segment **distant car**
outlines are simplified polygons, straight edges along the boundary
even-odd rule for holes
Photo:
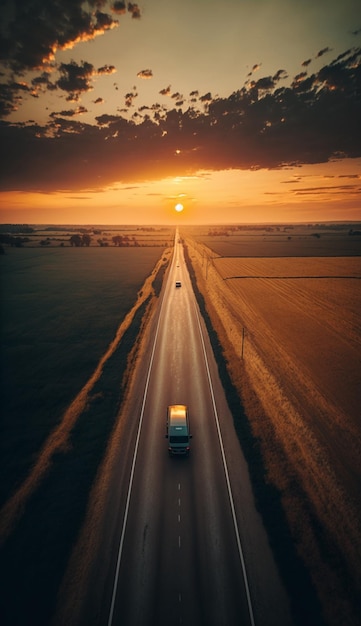
[[[176,281],[175,286],[177,287],[175,288],[180,288],[181,286],[181,281]]]

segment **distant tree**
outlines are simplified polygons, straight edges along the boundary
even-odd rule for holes
[[[76,235],[72,235],[69,240],[72,247],[73,246],[80,247],[82,244],[82,239],[80,235],[78,234],[74,234]]]
[[[81,245],[83,246],[84,245],[87,247],[89,247],[91,242],[91,237],[87,234],[83,234],[82,237],[82,241]]]
[[[124,245],[123,242],[123,236],[119,235],[117,235],[112,237],[112,240],[115,246],[120,246]]]

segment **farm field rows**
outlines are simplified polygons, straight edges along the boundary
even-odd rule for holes
[[[269,365],[282,381],[282,386],[291,391],[293,387],[300,388],[302,399],[300,407],[304,416],[311,423],[316,412],[322,421],[319,425],[326,445],[337,445],[340,455],[336,461],[351,484],[355,475],[361,480],[361,460],[358,455],[361,444],[361,433],[359,420],[360,402],[361,332],[361,261],[360,257],[340,258],[308,258],[283,259],[214,259],[214,266],[242,306],[242,318],[249,338],[267,358]],[[360,492],[361,482],[356,480],[354,487],[355,500]],[[236,278],[244,273],[245,278]]]
[[[307,225],[251,226],[215,227],[201,227],[185,228],[184,232],[196,234],[196,240],[206,245],[217,255],[231,257],[288,257],[330,257],[361,255],[361,247],[360,224],[311,224]]]
[[[197,235],[187,239],[200,290],[203,294],[214,326],[221,341],[232,379],[239,392],[254,434],[260,442],[269,480],[280,490],[292,533],[322,599],[327,624],[337,625],[347,618],[350,624],[355,623],[355,598],[359,592],[359,570],[361,559],[360,504],[361,480],[361,426],[360,422],[361,386],[361,258],[357,256],[332,257],[330,248],[326,257],[258,257],[263,242],[258,242],[257,257],[219,257],[220,248],[209,249]]]

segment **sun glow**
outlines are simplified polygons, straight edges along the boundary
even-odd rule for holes
[[[175,210],[178,212],[179,212],[183,211],[184,207],[181,203],[177,203],[175,206]]]

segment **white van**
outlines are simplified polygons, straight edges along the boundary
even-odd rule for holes
[[[190,451],[190,440],[192,436],[190,433],[188,413],[188,409],[186,405],[170,405],[167,410],[166,438],[168,438],[168,450],[170,456],[177,455],[184,455],[188,456]]]

